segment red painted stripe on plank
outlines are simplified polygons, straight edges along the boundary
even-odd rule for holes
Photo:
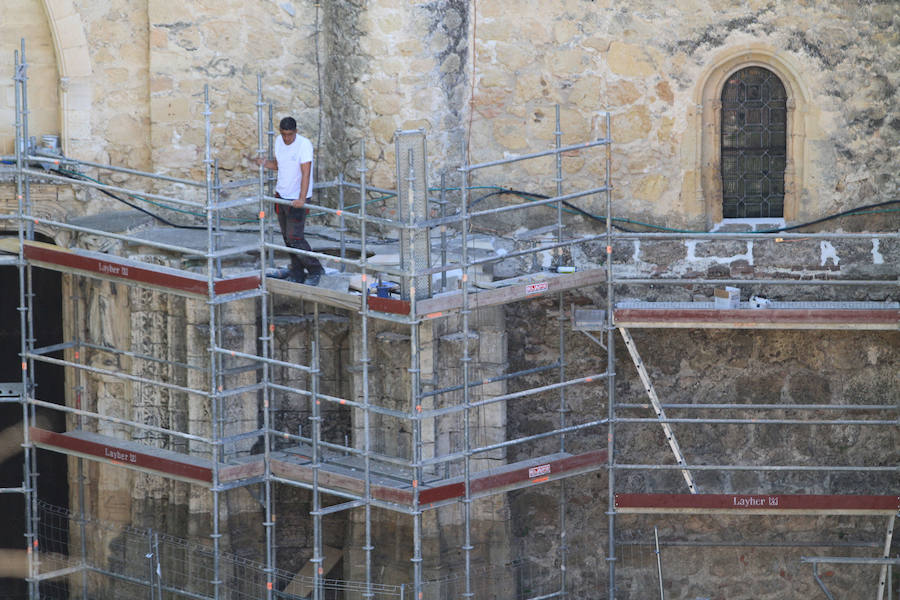
[[[259,287],[261,283],[261,277],[254,275],[244,276],[231,278],[219,279],[215,280],[214,285],[214,292],[218,295],[241,292],[255,289]]]
[[[165,474],[194,480],[205,483],[212,483],[212,471],[210,467],[204,467],[171,459],[165,458],[110,444],[105,444],[70,436],[63,433],[57,433],[32,427],[29,433],[35,442],[63,452],[70,451],[84,455],[93,456],[99,459],[132,468],[150,470]]]
[[[83,255],[73,250],[49,248],[43,245],[39,246],[26,243],[24,249],[24,255],[27,259],[94,273],[106,277],[112,277],[128,281],[147,284],[201,296],[208,296],[208,278],[189,274],[183,275],[163,272],[149,268],[138,266],[132,262],[116,261],[114,256],[107,260]],[[220,294],[250,290],[259,286],[260,280],[259,276],[244,276],[231,279],[222,279],[214,282],[215,292]]]
[[[615,494],[616,508],[677,509],[730,509],[738,511],[769,510],[814,510],[818,511],[837,510],[874,510],[895,511],[900,510],[900,496],[876,495],[805,495],[801,494],[785,495],[778,494],[758,495],[723,494]]]
[[[410,315],[410,304],[408,301],[390,298],[382,298],[375,296],[367,296],[368,306],[373,310],[395,314]]]

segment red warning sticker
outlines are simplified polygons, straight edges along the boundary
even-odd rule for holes
[[[549,289],[549,282],[540,282],[538,283],[528,284],[526,287],[526,295],[538,293],[546,291]]]

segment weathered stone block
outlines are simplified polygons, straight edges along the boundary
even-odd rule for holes
[[[642,47],[619,41],[613,41],[610,46],[607,56],[607,62],[610,68],[614,73],[630,77],[648,77],[656,72],[651,58]]]
[[[625,113],[613,115],[612,124],[613,139],[618,143],[625,144],[641,139],[645,139],[651,130],[651,121],[649,109],[645,105],[641,105],[633,108]]]

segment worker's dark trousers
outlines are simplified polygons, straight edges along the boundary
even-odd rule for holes
[[[304,233],[307,207],[297,208],[290,206],[278,204],[276,208],[280,227],[285,245],[289,247],[307,251],[311,251],[311,247],[305,239]],[[291,271],[294,276],[301,276],[306,274],[322,273],[323,269],[320,262],[314,257],[292,254],[290,255],[291,263]]]

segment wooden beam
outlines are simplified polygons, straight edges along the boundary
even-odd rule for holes
[[[361,310],[361,295],[357,293],[341,292],[321,287],[290,282],[281,279],[267,278],[266,286],[269,291],[276,294],[315,301],[326,305],[358,312]]]

